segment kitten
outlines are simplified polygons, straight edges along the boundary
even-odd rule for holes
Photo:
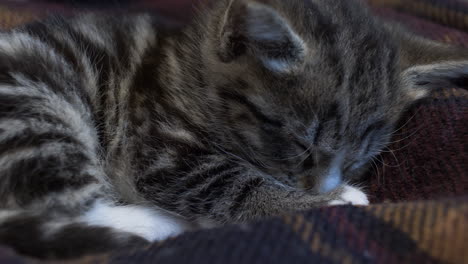
[[[67,258],[142,245],[198,227],[236,223],[314,207],[346,203],[366,205],[369,200],[360,189],[345,183],[360,176],[371,158],[385,146],[401,113],[414,102],[427,96],[433,86],[447,85],[468,74],[467,52],[413,36],[398,28],[384,24],[372,17],[362,4],[347,0],[257,0],[220,0],[204,5],[192,25],[180,29],[150,15],[130,15],[121,17],[87,14],[68,19],[54,18],[0,34],[0,44],[0,242],[8,244],[20,253],[42,258]]]

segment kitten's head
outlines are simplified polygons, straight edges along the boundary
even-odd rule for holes
[[[287,183],[309,188],[315,186],[318,191],[326,192],[336,187],[343,179],[359,173],[365,166],[388,143],[400,115],[410,104],[426,95],[430,83],[441,84],[467,70],[467,64],[441,64],[429,66],[418,66],[416,61],[404,61],[401,56],[404,44],[398,34],[389,30],[370,16],[363,6],[354,1],[342,0],[317,1],[309,0],[268,0],[262,1],[226,0],[218,2],[206,30],[211,33],[204,43],[204,58],[209,70],[206,78],[211,79],[220,103],[216,105],[218,121],[224,123],[222,133],[224,144],[230,146],[231,150],[274,176],[283,175],[289,176]],[[419,40],[424,45],[437,45]]]

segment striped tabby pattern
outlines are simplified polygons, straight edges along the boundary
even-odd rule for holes
[[[468,63],[461,61],[467,52],[414,37],[397,27],[386,25],[371,17],[361,5],[351,1],[262,1],[225,1],[206,4],[193,24],[181,29],[163,19],[147,15],[130,15],[121,17],[86,14],[69,19],[55,18],[0,33],[0,173],[3,183],[0,190],[0,241],[10,245],[20,252],[44,258],[65,258],[143,244],[149,241],[159,240],[191,228],[241,222],[291,211],[341,203],[368,204],[367,197],[357,188],[343,183],[357,178],[369,162],[388,142],[400,114],[413,102],[425,97],[433,85],[450,83],[464,77]]]

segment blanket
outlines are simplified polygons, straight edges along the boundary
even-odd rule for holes
[[[116,252],[74,260],[70,263],[290,263],[468,263],[468,88],[441,87],[430,96],[407,111],[401,120],[391,144],[379,157],[365,178],[364,185],[373,205],[366,207],[358,207],[349,205],[319,208],[250,223],[188,233],[147,247],[126,252]],[[461,0],[367,0],[376,15],[400,22],[418,34],[439,41],[455,45],[468,47],[468,2]],[[5,1],[0,2],[0,28],[6,28],[24,23],[40,17],[50,12],[72,13],[77,10],[104,8],[101,6],[82,4],[75,0],[71,6],[58,1]],[[138,0],[134,1],[120,1],[118,8],[127,10],[152,9],[180,19],[189,20],[191,0]],[[0,247],[0,263],[36,263],[39,261],[18,255],[7,247]]]

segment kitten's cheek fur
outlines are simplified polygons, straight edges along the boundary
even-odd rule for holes
[[[329,205],[342,205],[346,204],[359,205],[369,205],[369,201],[367,195],[362,191],[356,187],[346,185],[343,187],[343,191],[340,195],[339,199],[333,200],[329,202]]]

